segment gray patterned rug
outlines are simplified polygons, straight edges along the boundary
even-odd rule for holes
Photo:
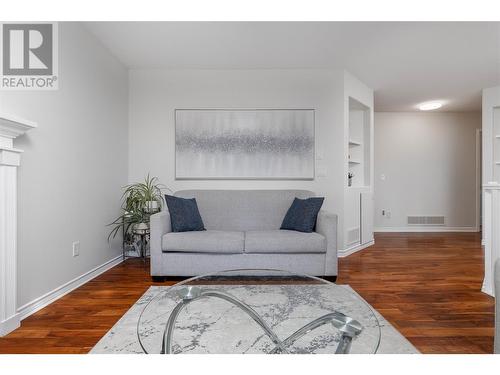
[[[367,308],[365,313],[359,313],[359,301],[354,293],[345,293],[353,296],[351,301],[344,296],[340,301],[329,286],[321,285],[288,285],[244,285],[238,286],[232,285],[230,291],[232,295],[246,302],[265,320],[281,340],[285,338],[299,328],[322,315],[331,312],[331,306],[349,316],[355,316],[364,326],[363,335],[353,341],[351,353],[369,353],[376,342],[380,331],[380,343],[377,354],[412,354],[420,352],[378,313],[373,308],[378,324]],[[273,343],[253,321],[233,305],[218,299],[202,299],[188,306],[179,317],[174,334],[174,344],[172,348],[174,353],[269,353],[274,347]],[[145,305],[161,291],[168,287],[152,286],[147,291],[93,348],[89,353],[96,354],[139,354],[143,353],[137,337],[137,321]],[[159,353],[162,333],[171,310],[178,301],[165,297],[162,301],[162,314],[150,308],[143,318],[140,330],[143,340],[143,344],[149,351]],[[339,342],[340,334],[334,331],[331,326],[326,325],[294,342],[289,348],[292,353],[331,353]],[[226,286],[210,286],[210,288],[224,290]],[[353,291],[347,284],[346,291]]]

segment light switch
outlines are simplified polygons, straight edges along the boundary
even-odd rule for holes
[[[75,257],[79,256],[80,250],[80,242],[78,241],[74,241],[72,245],[72,251],[73,257]]]

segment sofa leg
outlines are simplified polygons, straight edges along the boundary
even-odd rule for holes
[[[327,281],[334,283],[336,282],[337,278],[337,276],[323,276],[322,278]]]
[[[152,276],[152,281],[155,282],[164,282],[168,281],[176,283],[182,281],[183,281],[191,277],[192,276]]]
[[[164,282],[168,279],[167,278],[166,276],[152,276],[152,281],[156,283],[160,282]]]

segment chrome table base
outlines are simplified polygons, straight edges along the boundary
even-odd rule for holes
[[[222,299],[235,305],[252,318],[264,331],[276,346],[270,353],[289,353],[287,348],[300,338],[313,330],[326,324],[330,323],[341,332],[341,338],[338,346],[336,350],[336,354],[345,354],[349,353],[353,338],[361,333],[363,329],[362,325],[357,321],[339,312],[332,312],[318,318],[302,327],[284,340],[280,340],[267,324],[257,313],[254,309],[227,293],[215,290],[203,289],[193,286],[189,286],[179,290],[178,295],[182,299],[173,310],[169,317],[163,336],[161,354],[171,354],[172,338],[174,329],[177,318],[181,311],[189,304],[199,299],[213,297]]]

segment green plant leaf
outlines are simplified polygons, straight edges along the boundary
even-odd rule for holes
[[[173,191],[164,185],[159,183],[159,179],[155,176],[151,177],[148,173],[144,181],[133,184],[124,185],[121,199],[122,203],[121,206],[123,213],[108,225],[113,227],[110,232],[108,237],[108,241],[116,236],[121,228],[127,233],[132,225],[143,222],[149,223],[150,213],[146,212],[148,207],[148,202],[153,201],[157,202],[161,210],[164,203],[163,191],[167,190],[171,192]]]

